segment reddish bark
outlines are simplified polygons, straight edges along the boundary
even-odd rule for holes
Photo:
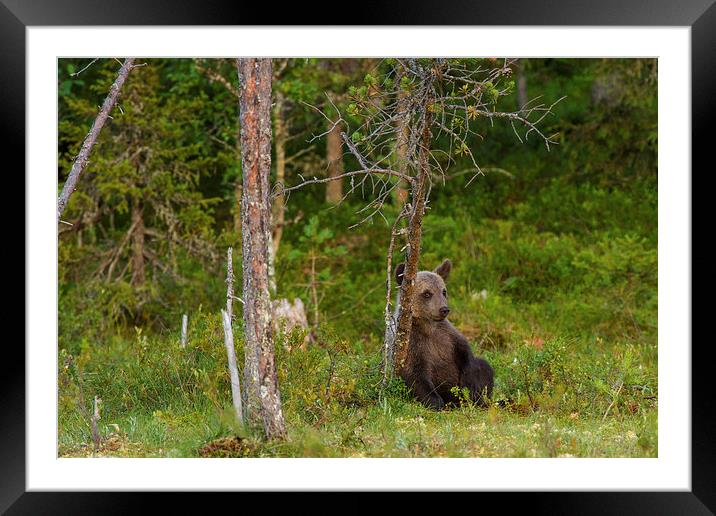
[[[398,115],[395,154],[396,152],[396,167],[398,172],[405,174],[407,173],[407,162],[409,130],[409,118],[407,106],[407,93],[402,90],[398,94]],[[401,180],[395,190],[396,201],[402,206],[407,200],[409,191],[409,184],[405,181]],[[402,72],[397,79],[398,83],[402,76]]]
[[[394,348],[394,369],[399,375],[404,365],[407,355],[412,323],[412,303],[414,283],[417,275],[420,255],[422,232],[422,221],[425,208],[425,201],[429,184],[429,158],[431,134],[430,130],[431,116],[426,107],[430,104],[426,102],[421,139],[422,139],[419,157],[419,167],[416,182],[412,192],[412,208],[408,225],[408,240],[406,254],[406,264],[401,286],[399,311]]]
[[[269,178],[271,162],[271,90],[272,68],[270,59],[236,59],[240,86],[240,110],[242,170],[243,177],[242,214],[243,287],[245,338],[247,409],[250,421],[255,421],[260,413],[266,435],[270,438],[285,436],[285,426],[282,411],[275,364],[268,268],[270,235],[270,191]]]

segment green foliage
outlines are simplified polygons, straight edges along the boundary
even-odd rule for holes
[[[456,389],[455,394],[464,401],[455,409],[436,413],[416,403],[401,380],[393,377],[383,390],[380,386],[379,357],[375,351],[359,353],[349,342],[330,332],[320,334],[319,343],[304,350],[290,344],[300,334],[290,334],[277,342],[277,366],[284,413],[290,431],[286,443],[264,443],[260,434],[237,427],[232,420],[229,382],[217,313],[200,313],[191,319],[187,349],[179,347],[179,335],[151,336],[136,328],[133,336],[114,337],[105,342],[84,345],[75,355],[61,349],[59,359],[60,405],[60,454],[67,457],[90,454],[88,412],[93,397],[99,394],[103,401],[100,455],[141,456],[205,456],[207,446],[213,450],[210,456],[299,456],[320,457],[361,456],[652,456],[656,454],[656,421],[654,415],[657,394],[654,358],[649,351],[629,343],[616,353],[603,353],[604,342],[591,343],[554,339],[538,346],[535,341],[514,347],[509,352],[493,350],[484,353],[496,371],[495,402],[488,410],[473,406],[467,393]],[[238,358],[242,364],[243,346],[241,332],[237,330]],[[232,435],[240,438],[241,447],[226,447]]]
[[[560,132],[560,144],[549,152],[533,137],[520,146],[509,125],[489,127],[489,137],[451,146],[444,134],[434,133],[437,160],[456,160],[444,178],[435,174],[423,231],[421,267],[431,269],[447,257],[455,264],[448,283],[452,322],[496,369],[494,403],[486,410],[468,403],[437,414],[417,404],[400,378],[391,378],[383,387],[380,367],[385,299],[385,250],[398,205],[385,206],[384,216],[350,229],[371,192],[359,188],[339,206],[327,206],[321,184],[293,192],[286,205],[287,222],[275,262],[278,297],[300,297],[320,318],[310,329],[317,341],[301,349],[305,332],[296,331],[276,341],[278,376],[290,437],[283,443],[268,443],[233,423],[228,375],[219,314],[225,296],[223,248],[241,241],[234,229],[235,181],[241,177],[236,151],[236,99],[224,86],[207,78],[192,60],[153,60],[133,71],[91,157],[91,163],[67,209],[67,219],[79,224],[59,237],[59,446],[61,456],[83,456],[92,453],[88,412],[95,394],[104,400],[100,430],[105,440],[100,454],[127,456],[648,456],[657,456],[658,353],[657,154],[655,60],[590,60],[533,59],[520,61],[530,96],[567,97],[545,121],[544,133]],[[357,122],[366,114],[366,100],[397,85],[384,73],[391,61],[350,63],[296,58],[276,67],[275,88],[286,96],[286,118],[289,125],[287,183],[325,173],[324,151],[305,142],[326,129],[326,120],[306,104],[326,106],[324,90]],[[100,60],[76,77],[69,76],[89,64],[85,59],[59,61],[59,178],[61,184],[119,66],[114,60]],[[108,265],[130,228],[132,202],[143,201],[148,248],[158,259],[148,263],[146,284],[140,288],[131,283],[130,244],[124,248],[109,280]],[[516,105],[515,75],[506,73],[503,82],[483,85],[486,101]],[[181,314],[189,313],[189,347],[179,347]],[[475,173],[464,145],[477,155],[486,174],[465,185]],[[488,124],[467,106],[459,124]],[[215,63],[224,77],[236,77],[232,62]],[[240,322],[235,327],[239,363],[244,355]],[[404,76],[397,87],[408,92],[417,86]],[[347,131],[355,143],[363,142],[365,131]],[[495,63],[480,59],[468,64],[492,67]],[[346,154],[346,170],[357,164]]]
[[[413,82],[411,78],[406,76],[403,76],[400,81],[400,85],[401,89],[405,91],[409,91],[412,89],[413,83]]]
[[[205,120],[195,116],[210,99],[192,72],[191,61],[150,60],[145,66],[135,68],[121,93],[119,102],[93,150],[90,164],[80,183],[80,194],[72,197],[65,214],[82,231],[84,225],[90,225],[89,240],[62,238],[60,256],[61,283],[68,282],[66,291],[76,293],[79,298],[62,300],[79,304],[81,313],[92,313],[105,318],[108,324],[163,323],[169,304],[177,300],[177,287],[186,288],[191,282],[191,273],[215,259],[214,208],[220,200],[202,189],[202,178],[213,175],[236,157],[210,143],[213,130],[205,131],[219,111],[204,112]],[[60,97],[61,113],[67,113],[60,121],[60,165],[63,172],[68,169],[89,124],[77,122],[95,116],[94,102],[68,92]],[[99,77],[89,90],[98,94],[106,93],[116,73],[116,61],[108,60],[90,69]],[[145,263],[147,280],[134,279],[134,259],[138,254]],[[135,224],[129,213],[135,208],[141,212],[143,229]],[[134,246],[134,236],[139,229],[143,232],[141,252]]]
[[[458,401],[459,406],[463,406],[463,405],[472,403],[469,389],[466,387],[461,388],[457,386],[453,386],[450,390],[451,393]]]

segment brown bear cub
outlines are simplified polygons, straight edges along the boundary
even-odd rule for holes
[[[412,325],[406,361],[401,376],[416,397],[425,405],[438,411],[449,403],[459,405],[459,400],[452,391],[456,385],[461,391],[465,388],[469,389],[470,399],[482,406],[491,398],[494,380],[493,368],[483,359],[474,356],[467,339],[446,319],[449,312],[447,294],[445,283],[452,267],[450,260],[446,260],[433,271],[419,271],[415,281],[412,308]],[[402,283],[405,264],[400,264],[396,270],[397,284]]]

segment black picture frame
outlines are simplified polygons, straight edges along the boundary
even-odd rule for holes
[[[692,115],[692,193],[696,167],[702,162],[706,173],[714,168],[707,160],[707,145],[713,145],[714,128],[710,121],[716,99],[716,8],[713,0],[692,0],[677,2],[670,0],[604,0],[597,2],[582,0],[535,0],[526,2],[503,0],[499,2],[406,2],[366,3],[346,20],[351,24],[388,25],[430,25],[671,26],[691,27]],[[120,2],[93,2],[89,0],[0,0],[0,93],[2,144],[5,149],[22,149],[25,142],[25,28],[29,26],[99,25],[243,25],[261,22],[275,26],[303,19],[309,25],[336,24],[330,15],[338,12],[335,5],[303,4],[262,5],[258,3],[233,4],[214,1],[168,0],[124,0]],[[711,389],[706,386],[710,341],[693,339],[680,345],[692,347],[692,490],[688,492],[618,492],[480,493],[481,499],[493,498],[514,508],[516,502],[533,513],[566,514],[713,514],[716,509],[716,483],[712,476],[716,455],[716,428],[712,415],[716,407]],[[100,514],[148,509],[140,494],[114,493],[25,492],[25,355],[17,344],[5,346],[0,415],[2,434],[0,445],[0,510],[9,514]],[[170,510],[171,502],[185,504],[185,497],[175,493],[162,499],[164,511]],[[16,170],[25,170],[24,153],[12,151],[19,159]],[[702,219],[692,215],[692,224]],[[25,191],[23,180],[18,187]],[[25,268],[25,276],[33,272]]]

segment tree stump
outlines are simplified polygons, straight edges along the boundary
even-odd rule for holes
[[[284,336],[290,334],[295,328],[299,328],[307,330],[309,328],[304,304],[300,298],[295,298],[292,304],[285,298],[272,301],[273,315],[273,323],[275,332]],[[307,331],[299,348],[304,351],[309,342],[312,342],[313,338],[310,332]],[[285,340],[283,345],[287,347]],[[292,349],[288,348],[289,352]]]

